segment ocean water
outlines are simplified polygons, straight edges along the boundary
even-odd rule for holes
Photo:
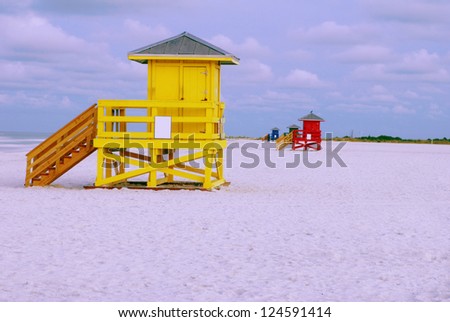
[[[50,134],[48,133],[19,132],[8,131],[0,131],[0,152],[20,152],[22,151],[27,152],[32,149],[46,139]]]

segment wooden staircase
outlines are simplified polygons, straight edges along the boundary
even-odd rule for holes
[[[25,186],[43,186],[48,185],[65,173],[96,150],[93,144],[93,140],[96,136],[97,128],[97,105],[94,104],[62,128],[56,132],[32,150],[27,155],[27,166],[26,171]]]
[[[290,134],[280,136],[276,141],[276,146],[277,150],[281,150],[285,148],[287,145],[292,144],[293,136],[293,132],[288,133]]]

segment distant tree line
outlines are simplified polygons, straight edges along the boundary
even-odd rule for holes
[[[408,143],[437,144],[450,144],[450,139],[445,137],[441,138],[437,138],[431,139],[432,138],[424,139],[403,139],[400,137],[396,137],[385,135],[373,136],[365,136],[354,138],[349,137],[351,136],[345,136],[341,138],[334,138],[334,140],[339,141],[343,141],[366,142],[374,142],[397,143]]]

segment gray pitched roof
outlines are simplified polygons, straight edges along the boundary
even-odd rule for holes
[[[316,115],[311,111],[310,113],[306,115],[299,119],[301,121],[318,121],[322,122],[326,121],[322,118]]]
[[[132,51],[128,54],[131,59],[134,56],[178,56],[182,57],[191,56],[198,56],[203,57],[207,56],[228,58],[221,63],[224,64],[238,64],[239,59],[230,53],[199,38],[187,32],[184,32],[176,36]],[[148,62],[145,60],[135,60],[144,63]]]
[[[287,127],[288,128],[300,128],[300,126],[293,124]]]
[[[275,127],[270,130],[279,130],[279,128]]]

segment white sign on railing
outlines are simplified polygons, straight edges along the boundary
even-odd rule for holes
[[[155,116],[154,128],[155,128],[154,134],[154,138],[157,139],[170,139],[171,137],[171,131],[172,117],[168,116]]]

